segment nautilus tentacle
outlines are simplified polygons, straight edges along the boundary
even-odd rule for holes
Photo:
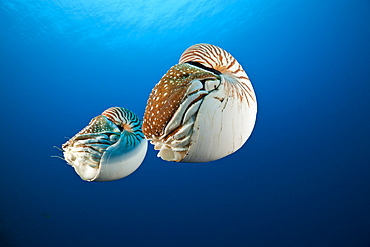
[[[190,47],[181,55],[179,63],[171,68],[162,78],[153,89],[148,100],[143,122],[143,131],[145,135],[159,152],[158,156],[165,160],[187,162],[206,162],[222,158],[238,150],[248,139],[254,127],[257,110],[256,97],[249,78],[241,66],[231,54],[216,46],[208,44],[198,44]]]
[[[65,160],[73,167],[77,173],[83,180],[92,181],[110,181],[119,179],[129,175],[135,171],[141,164],[145,156],[147,149],[147,143],[141,130],[141,120],[130,110],[120,107],[113,107],[106,110],[100,115],[92,119],[87,127],[83,129],[71,139],[62,145],[63,152]]]

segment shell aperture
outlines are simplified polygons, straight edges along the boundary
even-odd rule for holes
[[[92,119],[88,125],[68,141],[62,145],[63,152],[65,160],[74,168],[76,172],[83,180],[90,181],[110,181],[119,179],[127,176],[134,172],[141,164],[146,154],[147,148],[147,143],[141,130],[141,120],[130,110],[120,107],[113,107],[106,110],[100,115]]]
[[[143,120],[143,132],[159,152],[158,156],[165,160],[181,162],[206,162],[222,158],[238,150],[248,139],[254,127],[257,110],[256,97],[253,88],[247,75],[241,66],[231,54],[216,46],[208,44],[198,44],[190,47],[181,55],[179,63],[171,68],[154,87],[149,97]]]

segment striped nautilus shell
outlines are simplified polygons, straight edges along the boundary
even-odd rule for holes
[[[216,46],[208,44],[196,44],[185,50],[181,56],[178,64],[172,67],[153,88],[148,100],[143,121],[143,132],[146,138],[150,140],[156,150],[159,150],[158,156],[165,160],[181,162],[206,162],[219,159],[233,153],[241,147],[250,136],[255,124],[257,109],[256,97],[251,82],[242,67],[233,56],[224,50]]]
[[[127,176],[134,172],[141,164],[146,154],[147,148],[147,141],[144,137],[141,128],[141,120],[130,110],[120,107],[113,107],[106,110],[100,115],[92,119],[87,127],[83,129],[68,141],[62,145],[64,158],[75,170],[82,179],[88,181],[110,181],[119,179]]]

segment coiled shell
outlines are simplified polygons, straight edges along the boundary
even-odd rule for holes
[[[74,168],[76,172],[83,180],[90,181],[110,181],[119,179],[127,176],[134,172],[140,165],[144,159],[147,149],[147,143],[141,130],[141,120],[130,110],[120,107],[113,107],[106,110],[100,115],[92,119],[87,127],[83,129],[71,139],[62,145],[64,159]]]
[[[179,63],[171,68],[154,87],[149,97],[143,120],[143,132],[159,152],[158,156],[165,160],[181,162],[206,162],[222,158],[238,150],[248,139],[254,127],[257,110],[256,97],[249,78],[241,66],[231,54],[216,46],[208,44],[198,44],[190,47],[181,55]]]

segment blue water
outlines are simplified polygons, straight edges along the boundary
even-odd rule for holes
[[[0,54],[1,108],[0,235],[0,246],[62,246],[257,246],[370,246],[370,34],[370,2],[366,0],[301,0],[159,1],[77,0],[61,1],[1,0],[0,5]],[[114,182],[98,183],[82,181],[66,162],[49,156],[62,154],[52,146],[59,146],[86,125],[90,119],[111,106],[123,106],[143,117],[147,98],[152,88],[172,65],[176,64],[181,53],[189,46],[201,42],[210,43],[224,48],[236,57],[251,78],[258,100],[258,115],[255,129],[247,143],[235,154],[214,162],[198,164],[171,163],[160,160],[151,146],[141,167],[129,177]]]

